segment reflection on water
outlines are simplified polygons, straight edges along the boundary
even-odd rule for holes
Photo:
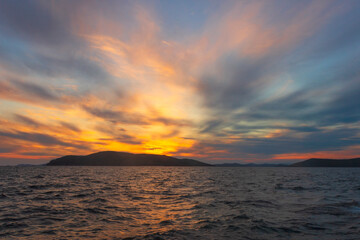
[[[203,167],[14,167],[0,167],[0,238],[9,239],[60,239],[87,239],[91,238],[102,239],[235,239],[317,239],[358,239],[360,228],[360,169],[292,168],[225,168]]]

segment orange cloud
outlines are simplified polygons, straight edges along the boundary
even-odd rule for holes
[[[275,130],[270,131],[267,135],[264,136],[264,138],[277,138],[284,135],[290,131],[286,129],[277,129]]]
[[[16,153],[0,153],[0,158],[15,159],[22,159],[37,160],[39,159],[44,160],[48,160],[57,157],[57,155],[53,155],[41,156],[37,155],[33,156],[29,155],[24,155]]]
[[[215,61],[224,54],[232,53],[236,52],[239,57],[257,58],[262,57],[271,52],[286,52],[297,44],[313,34],[332,17],[342,13],[342,9],[327,11],[334,1],[315,1],[308,3],[301,10],[295,11],[289,21],[281,23],[273,24],[269,23],[272,19],[266,14],[269,7],[268,2],[264,1],[242,2],[239,1],[229,7],[225,8],[217,14],[214,15],[208,23],[203,34],[192,47],[192,51],[196,54],[199,63],[195,66],[204,65],[207,63]],[[322,16],[320,20],[318,16]]]
[[[338,159],[342,159],[359,157],[360,155],[360,145],[356,145],[358,146],[350,146],[343,150],[331,151],[322,151],[306,153],[296,153],[282,154],[278,154],[273,156],[273,159],[278,160],[303,160],[313,158],[319,158]]]
[[[74,36],[79,37],[78,41],[84,41],[86,52],[74,52],[83,58],[95,63],[112,77],[110,83],[96,85],[93,89],[87,90],[89,81],[79,84],[71,79],[64,84],[61,75],[51,78],[38,79],[37,75],[19,75],[6,70],[6,66],[1,66],[0,94],[3,104],[0,109],[6,116],[0,122],[0,130],[4,133],[0,142],[10,147],[22,146],[21,150],[17,149],[10,153],[3,153],[0,157],[14,158],[41,159],[52,156],[68,154],[86,154],[90,151],[111,150],[154,153],[195,157],[208,157],[212,155],[214,159],[236,159],[223,157],[229,152],[205,146],[197,150],[199,140],[214,136],[199,133],[198,125],[209,115],[203,108],[197,89],[199,84],[198,79],[205,73],[219,77],[220,83],[228,81],[228,75],[216,68],[217,61],[228,54],[234,54],[240,58],[259,58],[271,53],[286,52],[314,33],[332,16],[339,12],[325,12],[332,1],[317,1],[306,3],[306,7],[300,11],[295,11],[289,21],[277,24],[268,24],[267,1],[238,2],[214,15],[205,25],[204,31],[181,41],[166,38],[154,13],[142,6],[135,3],[131,5],[131,27],[126,28],[119,19],[114,20],[103,15],[89,5],[73,3],[76,14],[67,14],[68,7],[65,3],[42,1],[43,6],[49,8],[55,17],[67,16]],[[217,141],[226,144],[241,141],[241,137],[254,138],[276,138],[288,133],[283,129],[262,129],[233,136],[217,137]],[[339,151],[327,152],[280,154],[273,159],[296,159],[323,156],[352,156],[358,152],[358,148]],[[53,49],[44,49],[45,56],[54,55],[56,60],[58,53]],[[275,94],[281,95],[288,89],[285,87]],[[53,144],[49,145],[43,139],[52,140]],[[194,135],[197,139],[185,138]],[[273,76],[266,76],[267,81]],[[30,156],[25,153],[36,154]],[[43,156],[46,151],[49,155]]]

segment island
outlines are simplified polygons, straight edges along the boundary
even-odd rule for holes
[[[147,154],[136,154],[124,152],[108,151],[103,151],[83,156],[75,155],[69,155],[58,158],[50,161],[46,166],[213,166],[210,164],[204,163],[196,160],[190,159],[180,159],[163,155]]]
[[[291,167],[360,167],[360,158],[346,159],[325,159],[314,158],[299,162],[289,165]]]

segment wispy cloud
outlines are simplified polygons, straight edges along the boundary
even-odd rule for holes
[[[221,161],[285,161],[311,156],[327,156],[331,153],[347,156],[358,156],[360,108],[359,85],[360,23],[358,1],[218,1],[189,3],[181,6],[176,2],[162,3],[155,1],[41,1],[5,1],[0,4],[0,142],[3,146],[0,150],[0,162],[41,159],[67,154],[86,153],[93,151],[112,150],[166,154]]]

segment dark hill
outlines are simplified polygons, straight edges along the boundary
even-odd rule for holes
[[[314,158],[300,162],[295,163],[291,165],[289,166],[291,167],[360,167],[360,158],[346,159],[319,159]]]
[[[61,157],[50,161],[47,165],[50,166],[210,166],[212,165],[198,161],[190,159],[179,159],[163,155],[145,154],[135,154],[123,152],[105,151],[83,156],[70,155]]]

